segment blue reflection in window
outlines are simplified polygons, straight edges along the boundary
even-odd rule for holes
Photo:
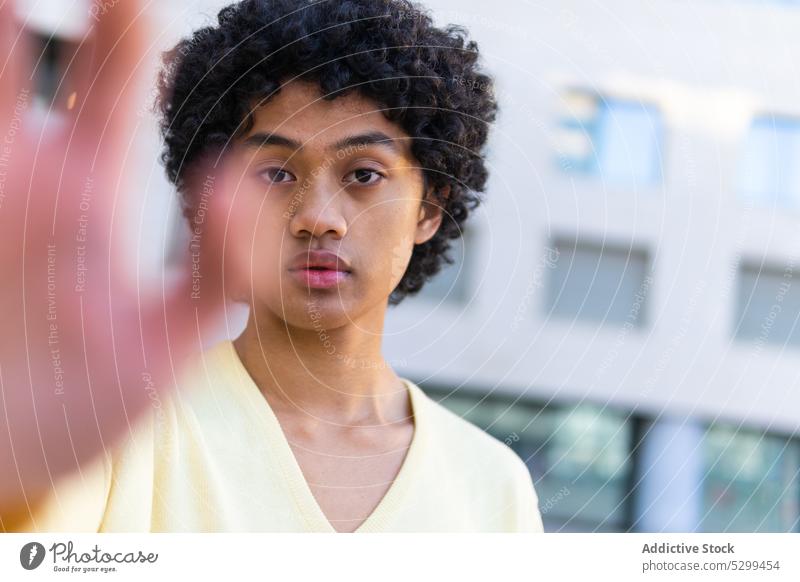
[[[800,204],[800,139],[800,120],[769,115],[757,117],[752,123],[745,144],[739,172],[739,192],[742,197],[762,206],[776,206],[786,208],[798,208]]]
[[[594,175],[608,185],[619,187],[635,187],[652,186],[662,180],[662,143],[664,135],[662,116],[656,107],[639,101],[593,97],[583,94],[573,93],[566,98],[570,114],[560,121],[559,164],[564,171]]]

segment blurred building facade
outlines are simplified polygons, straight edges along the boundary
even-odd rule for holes
[[[417,381],[444,404],[510,445],[530,466],[547,531],[798,531],[800,527],[800,240],[800,85],[795,55],[800,54],[800,2],[716,0],[647,2],[615,0],[593,3],[569,0],[556,3],[510,2],[492,14],[478,2],[430,2],[440,22],[462,22],[479,41],[487,66],[496,73],[502,113],[491,146],[492,176],[484,208],[467,227],[454,253],[455,263],[430,287],[392,312],[387,331],[387,355],[400,371]]]

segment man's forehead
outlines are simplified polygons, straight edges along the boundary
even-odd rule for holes
[[[272,123],[276,117],[286,121],[295,120],[307,123],[318,122],[331,124],[339,120],[351,118],[368,117],[374,122],[373,118],[380,118],[389,123],[382,114],[383,106],[354,90],[331,99],[325,99],[318,85],[307,82],[294,82],[281,86],[279,91],[266,99],[258,100],[253,103],[253,113],[255,118],[268,119]]]
[[[387,119],[376,103],[354,91],[331,100],[324,100],[318,86],[310,83],[285,85],[280,92],[253,109],[253,125],[244,138],[246,145],[253,146],[281,145],[295,148],[299,144],[327,150],[363,143],[367,145],[393,145],[399,155],[410,151],[409,137],[401,127]]]

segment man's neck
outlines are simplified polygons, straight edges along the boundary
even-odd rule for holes
[[[261,315],[252,310],[245,331],[233,343],[245,367],[276,413],[345,427],[370,426],[407,422],[412,413],[406,389],[381,354],[383,311],[333,329],[316,328],[304,329],[293,327],[271,314]]]

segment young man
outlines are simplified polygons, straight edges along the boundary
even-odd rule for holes
[[[160,82],[165,165],[180,194],[191,227],[194,270],[193,299],[217,291],[215,282],[207,283],[207,230],[225,226],[226,293],[250,304],[250,316],[244,333],[193,357],[176,380],[179,390],[161,397],[148,374],[142,377],[154,406],[136,419],[126,438],[65,477],[36,500],[14,527],[19,530],[357,532],[543,531],[535,490],[525,464],[507,447],[442,407],[389,367],[380,353],[386,308],[417,292],[440,268],[488,179],[482,151],[496,110],[489,77],[479,70],[477,48],[458,27],[439,29],[416,5],[400,0],[349,0],[314,2],[294,0],[245,0],[221,10],[217,25],[198,30],[168,54]]]

